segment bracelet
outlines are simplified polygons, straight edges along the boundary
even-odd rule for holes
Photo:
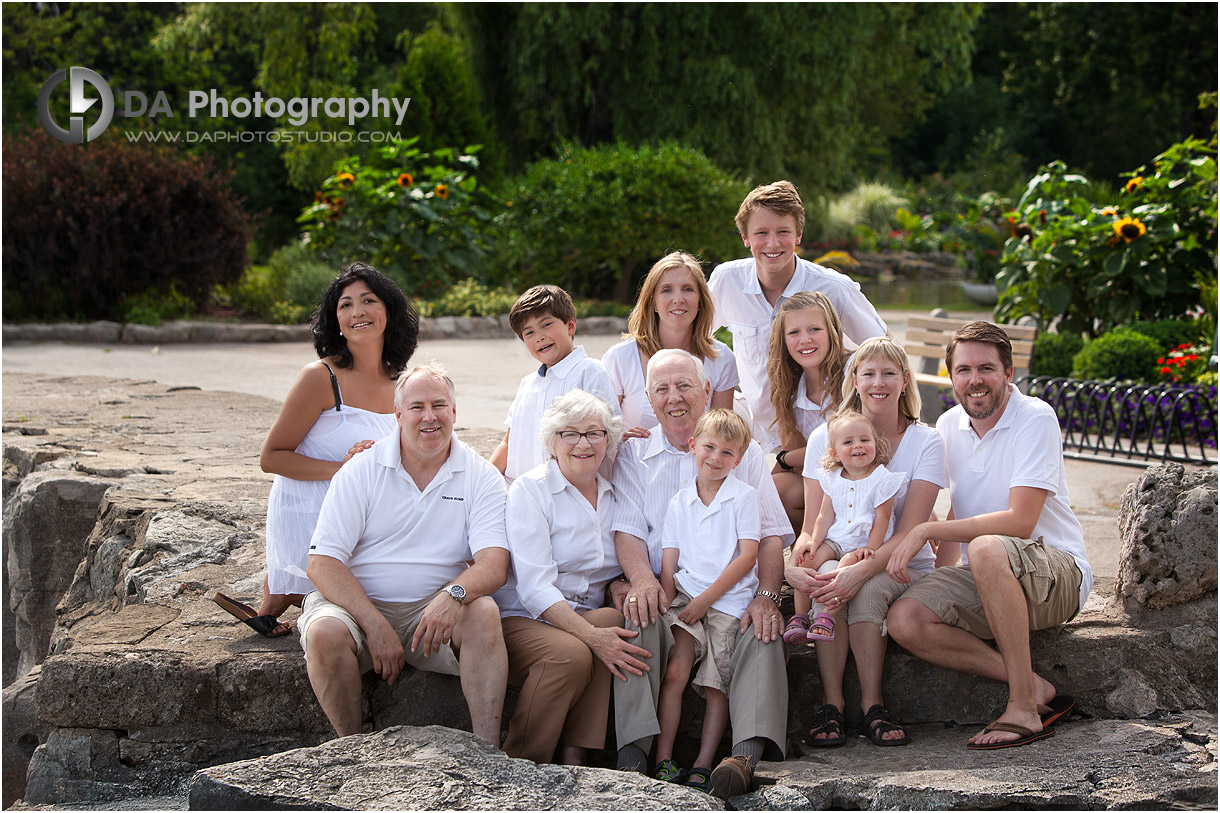
[[[780,603],[780,599],[779,595],[770,591],[759,589],[754,593],[754,597],[763,597],[773,601],[778,608]]]
[[[786,463],[785,457],[788,451],[789,450],[781,450],[776,457],[776,461],[781,468],[786,471],[794,471],[795,467]]]

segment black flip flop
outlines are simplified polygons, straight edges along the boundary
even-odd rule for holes
[[[1069,695],[1058,695],[1047,705],[1039,705],[1037,710],[1044,728],[1052,726],[1060,720],[1067,716],[1075,707],[1075,702],[1073,697]]]
[[[213,599],[220,607],[228,612],[240,621],[248,625],[262,636],[272,638],[288,634],[292,631],[291,625],[286,622],[279,622],[275,616],[265,615],[261,616],[250,606],[217,592]]]

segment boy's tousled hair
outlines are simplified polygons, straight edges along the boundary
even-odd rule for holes
[[[686,252],[674,251],[657,261],[650,270],[641,285],[636,305],[632,310],[628,322],[628,336],[635,340],[645,356],[651,356],[662,349],[659,332],[660,319],[653,305],[660,279],[663,274],[674,268],[686,268],[691,274],[698,293],[698,312],[692,325],[691,345],[694,355],[704,359],[715,359],[719,354],[713,344],[714,308],[711,293],[704,276],[701,264],[694,256]]]
[[[833,305],[824,293],[805,291],[796,293],[781,304],[771,329],[767,370],[771,388],[771,399],[776,415],[774,423],[782,435],[794,436],[802,434],[797,424],[793,407],[803,370],[788,351],[785,338],[788,314],[807,309],[814,309],[822,313],[827,327],[827,350],[826,357],[820,368],[822,374],[824,398],[822,407],[826,414],[838,407],[842,391],[847,355],[845,351],[841,322]]]
[[[836,413],[827,421],[828,439],[828,446],[825,454],[820,461],[827,470],[834,471],[842,467],[842,463],[832,453],[834,445],[833,440],[833,434],[835,427],[849,421],[861,420],[870,425],[872,429],[876,448],[875,465],[883,465],[890,462],[892,452],[887,438],[877,431],[876,427],[865,414],[848,409]]]
[[[520,339],[525,321],[546,312],[565,323],[574,321],[576,317],[575,306],[569,294],[560,287],[548,284],[531,287],[518,298],[510,310],[509,315],[510,326]]]
[[[1005,373],[1013,369],[1013,357],[1011,340],[1003,329],[991,323],[984,321],[974,321],[962,326],[951,337],[946,346],[946,368],[952,377],[953,363],[953,355],[957,344],[961,342],[976,342],[990,344],[996,347]]]
[[[769,184],[761,185],[752,190],[743,201],[735,217],[735,223],[740,234],[746,236],[750,216],[760,208],[765,208],[780,216],[791,215],[795,218],[798,236],[803,232],[806,217],[803,203],[795,186],[786,179]]]
[[[700,434],[708,433],[727,443],[739,445],[740,454],[744,454],[752,438],[752,434],[746,421],[732,409],[717,408],[706,411],[698,420],[691,437],[696,439]]]

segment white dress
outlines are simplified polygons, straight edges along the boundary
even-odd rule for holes
[[[266,551],[269,593],[278,595],[308,593],[316,589],[306,575],[309,547],[324,498],[330,486],[330,480],[304,481],[276,475],[268,500],[266,531]],[[295,450],[299,455],[321,460],[340,462],[354,444],[363,440],[378,440],[393,433],[397,424],[394,413],[381,414],[344,404],[339,408],[329,408],[321,414]]]
[[[850,480],[842,476],[843,469],[832,471],[820,468],[816,476],[825,494],[830,496],[835,513],[835,521],[827,533],[827,539],[837,543],[843,554],[866,546],[876,517],[876,508],[901,491],[909,476],[900,472],[892,472],[883,465],[879,465],[863,480]],[[891,512],[887,530],[882,540],[888,539],[892,535],[898,512]]]

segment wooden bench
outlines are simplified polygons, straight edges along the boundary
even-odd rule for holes
[[[949,377],[936,375],[944,362],[945,348],[952,334],[970,321],[934,316],[913,316],[909,318],[904,346],[909,359],[916,384],[921,387],[921,395],[924,403],[923,420],[932,424],[943,410],[939,400],[939,389],[952,387]],[[1012,341],[1014,371],[1013,382],[1028,373],[1037,331],[1037,327],[1014,324],[999,324]]]

